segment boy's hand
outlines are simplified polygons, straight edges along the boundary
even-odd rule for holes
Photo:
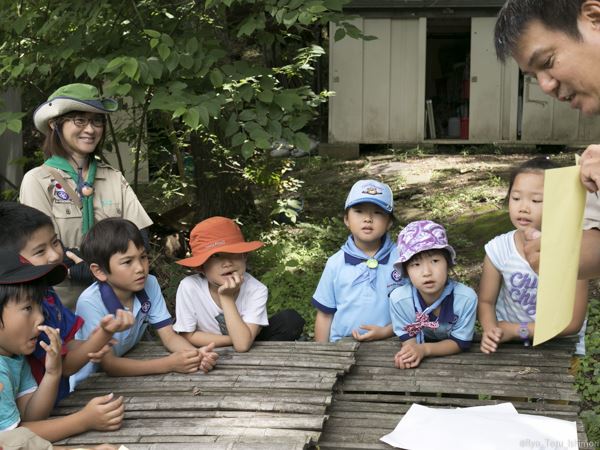
[[[87,354],[88,357],[91,362],[96,363],[100,363],[103,357],[108,353],[112,351],[112,346],[117,344],[118,342],[117,340],[113,338],[98,351],[96,352],[91,352]]]
[[[397,353],[396,358],[396,367],[401,368],[414,368],[418,366],[425,356],[425,348],[423,344],[418,344],[413,341],[407,341],[402,344],[401,350]]]
[[[73,260],[73,264],[78,264],[84,260],[72,251],[70,250],[66,250],[65,252],[65,256],[71,260],[72,262]]]
[[[134,318],[132,313],[128,311],[122,309],[118,309],[115,315],[110,314],[106,315],[100,320],[99,327],[103,329],[106,332],[110,334],[121,332],[128,329],[132,326],[134,322]]]
[[[211,343],[206,346],[199,348],[198,351],[201,357],[201,362],[199,368],[205,373],[213,369],[219,356],[216,352],[213,351],[215,344]]]
[[[114,393],[103,396],[94,398],[88,402],[81,412],[84,418],[88,430],[109,431],[117,430],[121,427],[124,416],[125,409],[122,396],[114,399]]]
[[[41,347],[46,351],[45,366],[46,373],[50,375],[62,374],[62,363],[61,352],[62,342],[60,336],[60,331],[58,328],[54,328],[40,324],[37,329],[47,334],[50,341],[50,345],[40,340]]]
[[[200,367],[201,361],[201,356],[199,350],[182,350],[172,353],[169,357],[171,360],[171,371],[181,373],[190,373],[197,372]]]
[[[374,325],[361,325],[359,329],[352,330],[352,335],[355,340],[360,341],[369,341],[378,340],[382,339],[386,337],[384,331],[386,327],[382,327]],[[365,333],[361,334],[359,330],[369,330]]]
[[[495,327],[487,330],[484,329],[481,341],[480,348],[483,353],[489,354],[494,352],[497,350],[498,346],[501,341],[503,336],[503,329],[499,327]]]
[[[239,291],[240,287],[243,282],[243,274],[241,275],[234,271],[233,274],[229,276],[227,276],[225,281],[218,289],[218,295],[227,297],[234,298]]]

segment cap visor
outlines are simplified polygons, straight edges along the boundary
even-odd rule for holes
[[[23,266],[9,274],[6,275],[0,282],[0,284],[19,284],[26,283],[42,279],[44,279],[49,286],[53,286],[62,282],[66,278],[67,272],[67,268],[62,264],[50,264],[52,265],[28,266],[30,265]]]
[[[245,253],[256,250],[264,245],[261,241],[253,241],[251,242],[244,242],[221,246],[222,247],[214,247],[206,251],[182,260],[176,261],[177,264],[192,268],[198,267],[205,263],[208,258],[214,254],[219,253],[235,253],[233,254]]]

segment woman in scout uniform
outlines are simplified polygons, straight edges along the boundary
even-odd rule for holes
[[[118,103],[114,100],[101,97],[95,86],[76,83],[60,87],[35,111],[33,117],[36,128],[45,135],[43,150],[46,160],[44,164],[25,173],[19,194],[21,203],[34,207],[51,217],[58,237],[66,249],[77,249],[86,233],[96,221],[109,217],[121,217],[132,221],[142,230],[150,226],[152,222],[129,185],[120,172],[101,162],[97,157],[105,137],[106,114],[118,110]],[[68,293],[60,291],[64,304],[71,303],[65,296],[75,300],[87,283],[83,283],[80,266],[71,270],[71,279],[80,287]],[[81,260],[71,253],[66,253],[77,263]]]

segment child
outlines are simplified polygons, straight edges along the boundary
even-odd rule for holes
[[[481,344],[481,351],[488,354],[496,351],[500,343],[520,339],[528,346],[535,330],[536,299],[538,278],[525,259],[524,252],[524,231],[529,227],[541,229],[543,203],[544,171],[556,167],[548,158],[540,157],[526,162],[517,168],[511,175],[507,197],[509,217],[516,230],[497,236],[485,245],[486,254],[483,265],[483,271],[480,283],[478,317],[483,329]],[[584,331],[582,327],[586,313],[588,284],[587,280],[578,280],[573,317],[570,323],[560,336],[577,334],[581,328],[580,341],[575,353],[584,354]]]
[[[90,359],[97,360],[105,353],[109,351],[113,333],[129,328],[133,322],[133,315],[125,311],[118,311],[116,315],[105,315],[97,325],[97,329],[87,341],[75,340],[75,334],[83,324],[83,319],[64,307],[54,289],[49,288],[43,297],[42,306],[44,317],[44,325],[59,329],[63,346],[61,351],[63,376],[60,381],[56,403],[70,393],[69,377],[83,367]],[[0,248],[14,251],[18,253],[33,265],[57,264],[63,260],[63,247],[58,239],[51,219],[38,209],[12,202],[0,202],[0,237]],[[44,374],[44,361],[46,353],[41,344],[44,340],[49,345],[48,338],[42,334],[34,352],[27,357],[36,382],[40,383]]]
[[[477,302],[477,296],[472,289],[447,277],[449,270],[455,263],[456,252],[448,243],[445,229],[437,223],[427,220],[410,222],[399,234],[398,239],[399,258],[394,265],[401,274],[409,277],[410,283],[393,291],[390,296],[390,308],[394,331],[403,343],[401,349],[395,356],[395,364],[398,369],[416,368],[425,357],[450,355],[469,348],[473,336]]]
[[[115,314],[120,308],[133,312],[134,322],[130,329],[113,335],[117,342],[109,353],[105,354],[100,363],[105,372],[112,376],[137,376],[172,372],[191,373],[200,370],[207,372],[213,368],[218,355],[212,351],[214,344],[198,349],[173,331],[172,322],[158,283],[155,277],[149,274],[149,263],[142,236],[137,226],[128,220],[117,218],[107,218],[95,224],[84,238],[81,249],[85,261],[90,264],[90,268],[97,281],[84,291],[78,299],[76,312],[86,321],[77,334],[78,339],[88,338],[97,325],[106,314]],[[150,360],[141,360],[126,358],[122,356],[137,344],[146,330],[148,323],[153,326],[165,347],[172,352],[169,356]],[[73,387],[78,383],[97,370],[97,364],[89,363],[71,378]]]
[[[374,180],[360,180],[354,184],[345,202],[344,222],[351,234],[338,252],[329,258],[311,302],[317,309],[315,325],[315,341],[319,342],[336,341],[347,336],[351,336],[360,341],[383,339],[393,336],[388,300],[388,294],[396,287],[402,284],[401,276],[393,267],[393,262],[397,257],[397,251],[388,234],[393,222],[393,195],[389,186]]]
[[[121,427],[124,409],[121,398],[112,401],[112,395],[90,401],[84,409],[73,414],[50,420],[46,420],[53,407],[62,375],[61,346],[59,330],[43,324],[44,319],[41,303],[48,286],[61,282],[66,276],[66,267],[60,264],[33,266],[16,252],[2,249],[0,253],[0,431],[11,430],[22,425],[45,439],[55,441],[92,429],[103,430],[115,430]],[[40,333],[47,334],[49,344],[42,342],[41,346],[46,352],[44,375],[38,387],[24,356],[34,352]]]
[[[214,342],[217,347],[232,345],[237,352],[247,352],[255,340],[294,341],[301,335],[304,324],[302,317],[294,310],[281,311],[268,319],[266,306],[268,294],[267,287],[246,272],[246,253],[260,248],[263,244],[259,241],[245,242],[241,230],[233,220],[222,217],[212,217],[197,224],[191,232],[190,243],[192,250],[192,257],[176,262],[199,272],[182,280],[177,291],[176,304],[176,322],[173,328],[193,344],[199,346]]]

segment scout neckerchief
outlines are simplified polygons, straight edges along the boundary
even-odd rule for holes
[[[83,171],[81,167],[76,171],[66,159],[58,156],[53,156],[44,162],[45,165],[59,169],[69,174],[75,182],[77,186],[77,192],[81,199],[83,207],[82,218],[82,234],[85,235],[94,223],[93,190],[91,188],[95,180],[97,165],[93,157],[89,159],[88,175],[87,180],[83,180]]]
[[[456,282],[449,279],[439,298],[432,304],[423,310],[419,298],[419,291],[412,285],[412,296],[416,314],[416,321],[405,326],[404,329],[408,333],[410,337],[416,337],[417,343],[421,344],[425,342],[425,338],[423,328],[437,329],[439,326],[439,315],[435,321],[430,321],[429,314],[440,306],[443,301],[453,294],[453,292]]]
[[[370,282],[370,286],[374,289],[376,289],[377,270],[379,263],[388,258],[395,245],[386,233],[383,238],[381,246],[375,255],[371,257],[367,255],[360,249],[356,245],[351,234],[346,242],[341,248],[344,253],[360,261],[359,267],[362,269],[352,283],[352,287],[367,280]]]

